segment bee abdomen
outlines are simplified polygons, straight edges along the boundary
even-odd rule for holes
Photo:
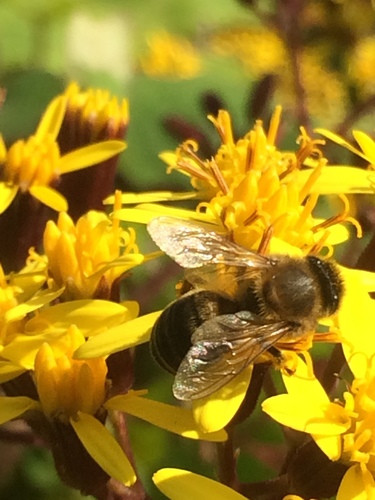
[[[159,364],[165,369],[171,373],[175,374],[179,366],[192,345],[191,340],[191,336],[200,325],[211,318],[224,314],[235,313],[238,309],[238,303],[226,297],[211,291],[203,290],[195,290],[187,293],[177,300],[171,303],[163,312],[154,325],[151,335],[151,353]]]

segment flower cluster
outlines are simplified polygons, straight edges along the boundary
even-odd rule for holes
[[[132,452],[127,415],[184,438],[202,442],[202,453],[211,454],[208,442],[217,447],[220,483],[188,471],[175,468],[161,469],[153,475],[154,484],[171,499],[256,497],[305,498],[337,496],[341,500],[361,495],[374,496],[374,345],[372,341],[374,302],[369,293],[375,291],[375,274],[347,268],[332,261],[338,244],[349,241],[353,226],[358,238],[362,230],[352,212],[347,195],[373,192],[374,141],[362,131],[353,131],[360,150],[327,129],[318,129],[313,139],[302,126],[292,149],[278,146],[282,131],[281,107],[277,107],[267,128],[260,119],[241,137],[236,139],[230,114],[224,110],[209,118],[222,142],[212,156],[205,159],[196,140],[186,140],[175,150],[160,153],[168,171],[189,176],[192,189],[185,192],[122,193],[101,182],[105,173],[113,180],[118,154],[125,149],[124,137],[129,119],[127,102],[120,103],[106,92],[95,90],[83,91],[74,83],[49,105],[32,137],[1,148],[3,174],[0,189],[1,223],[12,214],[26,233],[13,237],[7,248],[0,247],[0,381],[3,393],[0,399],[0,424],[22,418],[53,453],[57,470],[66,484],[102,499],[115,494],[142,499],[146,494],[138,468],[144,455]],[[244,483],[237,477],[234,430],[254,413],[262,390],[270,391],[272,377],[281,374],[287,394],[275,388],[276,394],[263,400],[262,410],[282,425],[302,432],[310,438],[292,450],[270,492],[266,483]],[[124,280],[131,291],[134,275],[164,253],[188,269],[172,308],[140,314],[140,305],[122,285]],[[168,404],[147,395],[147,377],[138,379],[134,366],[135,348],[150,341],[152,345],[180,358],[175,382],[189,389],[204,386],[203,394],[185,398],[186,404]],[[351,373],[341,371],[346,388],[323,386],[317,376],[316,359],[307,352],[317,342],[331,342],[345,354],[340,366],[326,362],[327,379],[347,365]],[[297,310],[282,316],[278,302],[290,294],[290,304],[302,303],[293,291],[293,275],[280,284],[275,269],[286,255],[293,263],[291,274],[302,264],[301,287],[306,289],[308,325]],[[369,164],[369,169],[331,164],[324,151],[323,136],[350,150]],[[148,224],[149,232],[161,250],[142,252],[141,240],[133,227],[123,227],[122,222]],[[341,212],[334,207],[326,218],[317,214],[321,200],[331,194],[343,207]],[[309,463],[316,465],[319,481],[301,481]],[[77,188],[84,186],[78,174],[88,173],[87,192],[77,199]],[[160,202],[187,202],[191,208],[180,208]],[[335,314],[323,319],[317,311]],[[325,466],[333,472],[334,480],[327,476]],[[104,205],[112,205],[112,214],[105,212]],[[37,218],[38,224],[26,229]]]

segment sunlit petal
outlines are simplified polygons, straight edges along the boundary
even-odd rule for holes
[[[3,383],[13,379],[25,371],[25,369],[24,368],[10,362],[0,360],[0,383]]]
[[[106,472],[111,476],[127,486],[134,484],[136,480],[136,475],[128,459],[118,443],[106,428],[94,417],[85,413],[79,412],[77,419],[70,419],[71,424],[80,440],[88,452],[92,457],[102,468]]]
[[[126,204],[154,203],[162,201],[177,201],[193,199],[197,198],[198,194],[196,191],[190,192],[157,191],[157,192],[129,193],[123,193],[121,197],[121,204]],[[111,195],[103,201],[103,204],[108,205],[114,205],[114,197],[115,196]]]
[[[46,205],[52,209],[59,212],[63,211],[67,211],[68,207],[68,203],[64,196],[57,191],[48,186],[36,185],[31,185],[29,189],[30,194],[40,201],[42,203]]]
[[[244,370],[231,381],[216,392],[207,397],[193,401],[193,407],[194,417],[198,425],[206,432],[213,432],[224,428],[234,416],[243,400],[246,394],[250,382],[252,371],[252,364]]]
[[[134,305],[130,301],[129,310],[126,306],[127,302],[121,304],[117,304],[113,302],[101,300],[88,299],[86,300],[77,300],[56,305],[44,310],[29,321],[26,326],[26,330],[28,333],[41,331],[49,328],[54,330],[63,331],[67,329],[71,324],[75,324],[84,336],[95,335],[132,318],[134,311]]]
[[[360,465],[354,465],[346,472],[341,482],[337,495],[337,500],[367,500],[375,498],[375,485],[374,480],[371,474],[368,470],[362,470]]]
[[[244,497],[227,486],[208,478],[185,470],[170,468],[166,468],[158,471],[153,475],[153,480],[158,489],[171,500],[206,500],[210,499],[219,500],[246,500]]]
[[[356,131],[353,131],[353,135],[363,152],[367,157],[370,163],[373,164],[375,160],[375,142],[370,136],[363,132],[358,130],[354,130]]]
[[[6,322],[10,322],[18,320],[24,317],[28,314],[40,308],[56,299],[63,293],[64,289],[62,288],[56,291],[47,290],[40,293],[41,294],[36,295],[26,302],[22,303],[15,307],[7,311],[4,316]]]
[[[63,118],[65,113],[67,101],[64,96],[58,96],[50,102],[41,119],[35,134],[35,136],[41,139],[46,135],[49,134],[55,139],[57,136],[60,129]]]
[[[124,396],[117,396],[108,400],[104,405],[107,409],[118,410],[132,415],[147,421],[152,424],[169,431],[191,439],[200,439],[210,441],[225,441],[227,437],[226,431],[222,430],[216,432],[206,433],[199,429],[195,421],[191,410],[166,404],[143,397],[138,396],[131,392]]]
[[[93,358],[107,355],[147,342],[150,337],[152,327],[162,311],[158,311],[132,320],[108,330],[103,333],[90,338],[75,353],[75,358],[80,359]]]
[[[316,181],[311,190],[312,193],[326,194],[359,193],[374,193],[375,175],[373,172],[358,168],[347,166],[330,166],[325,168],[324,168],[320,176]],[[308,169],[303,171],[299,172],[298,181],[302,187],[308,179],[311,173]]]
[[[0,182],[0,214],[2,214],[11,204],[17,194],[18,190],[18,186],[7,184],[4,182]]]
[[[29,410],[40,410],[40,406],[38,402],[30,398],[22,396],[14,397],[0,396],[0,425],[13,419],[19,417]]]
[[[122,152],[126,147],[125,142],[114,140],[109,140],[90,145],[76,150],[63,156],[60,163],[60,173],[64,174],[85,168],[102,162]]]

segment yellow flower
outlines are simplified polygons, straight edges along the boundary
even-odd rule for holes
[[[276,138],[280,121],[281,108],[277,108],[272,118],[268,131],[264,130],[262,122],[258,121],[245,137],[235,141],[229,114],[222,110],[216,119],[210,117],[221,138],[222,144],[212,160],[201,160],[196,152],[197,145],[188,140],[178,148],[176,153],[166,152],[160,156],[169,166],[169,171],[176,169],[190,177],[195,191],[190,193],[148,193],[137,195],[123,194],[122,203],[146,203],[130,210],[126,208],[116,214],[120,219],[147,223],[154,217],[165,215],[199,220],[212,223],[212,230],[230,233],[236,242],[249,249],[258,249],[260,241],[265,231],[272,226],[274,240],[280,240],[301,250],[305,254],[318,251],[323,248],[347,239],[347,232],[338,222],[350,220],[346,204],[343,213],[324,221],[315,218],[312,214],[320,194],[339,194],[347,192],[370,192],[372,188],[367,174],[360,169],[345,167],[329,167],[319,148],[322,142],[310,138],[302,128],[298,143],[299,147],[295,152],[279,150],[276,146]],[[206,200],[197,207],[196,213],[156,206],[148,203],[164,199],[171,201],[190,197]]]
[[[115,210],[114,215],[123,220],[147,223],[155,217],[166,216],[203,222],[213,231],[226,234],[237,243],[250,250],[258,251],[268,230],[273,230],[269,244],[262,252],[287,254],[299,256],[318,253],[325,248],[332,254],[332,246],[347,239],[348,233],[341,223],[347,221],[354,223],[360,235],[359,225],[348,216],[349,208],[347,200],[343,196],[344,208],[343,213],[324,220],[314,218],[313,213],[320,194],[370,189],[370,181],[361,169],[349,168],[344,169],[329,167],[319,148],[322,142],[310,138],[302,128],[297,151],[281,151],[276,146],[276,138],[280,121],[281,108],[277,108],[271,120],[269,130],[265,131],[260,120],[246,136],[235,141],[229,114],[222,110],[216,119],[210,118],[219,133],[222,144],[212,160],[201,160],[196,153],[197,146],[188,140],[174,153],[163,153],[163,159],[169,164],[169,170],[176,169],[190,176],[195,192],[189,195],[209,201],[201,202],[195,212],[152,204],[147,201],[162,201],[157,192],[137,195],[123,195],[122,202],[141,203],[136,208]],[[216,393],[193,402],[195,417],[203,429],[211,431],[221,428],[227,424],[240,406],[250,382],[251,372],[251,366]],[[168,200],[183,199],[180,195],[169,194]],[[306,349],[307,343],[301,348]]]
[[[221,500],[245,500],[245,497],[223,484],[203,476],[186,470],[171,468],[167,468],[157,471],[153,476],[153,481],[160,491],[170,500],[206,500],[210,499]]]
[[[87,91],[82,91],[76,82],[71,82],[63,94],[67,99],[67,104],[65,120],[61,128],[58,142],[62,141],[61,150],[75,149],[78,145],[83,145],[87,143],[89,136],[89,142],[93,142],[111,138],[120,138],[124,136],[129,122],[129,104],[125,98],[120,101],[107,90],[89,88]],[[75,144],[70,144],[72,136],[66,128],[74,128],[76,132],[73,137]]]
[[[107,398],[107,392],[110,386],[107,377],[107,369],[105,357],[78,359],[74,358],[74,352],[85,344],[85,338],[76,325],[71,325],[57,343],[45,342],[41,344],[36,354],[33,370],[33,379],[39,397],[38,401],[26,396],[0,397],[0,423],[20,417],[31,409],[41,412],[41,417],[46,418],[49,426],[58,426],[63,434],[71,426],[85,449],[107,474],[126,485],[132,485],[136,479],[134,471],[128,459],[118,443],[104,425],[108,412],[119,411],[133,415],[169,431],[177,433],[192,439],[204,439],[221,442],[227,438],[224,431],[204,435],[196,426],[190,410],[177,408],[142,397],[145,393],[131,391],[124,395]]]
[[[293,377],[283,376],[288,393],[268,398],[262,405],[264,411],[280,423],[301,431],[310,433],[317,444],[331,460],[338,460],[349,467],[343,478],[337,496],[337,500],[346,500],[354,498],[372,498],[375,493],[375,461],[373,457],[375,452],[375,434],[374,430],[375,408],[375,363],[375,345],[373,341],[373,333],[375,325],[375,303],[369,296],[367,292],[374,289],[373,283],[367,290],[363,284],[364,280],[374,280],[370,273],[362,274],[348,269],[345,273],[347,290],[338,318],[338,322],[342,337],[343,350],[348,364],[354,376],[354,380],[347,391],[343,395],[343,402],[338,401],[332,402],[310,370],[300,361]]]
[[[102,298],[109,298],[112,286],[116,280],[128,270],[144,262],[144,256],[140,254],[135,241],[136,236],[134,230],[125,231],[120,227],[119,220],[115,218],[111,219],[103,212],[90,211],[79,219],[75,225],[67,213],[61,212],[56,223],[51,220],[47,222],[43,240],[45,253],[48,259],[48,267],[50,274],[59,287],[65,286],[64,296],[68,300],[93,297]],[[115,206],[118,206],[120,192],[118,194]]]
[[[201,69],[201,63],[199,54],[188,40],[179,37],[166,32],[156,33],[148,39],[149,53],[141,58],[140,62],[142,69],[148,76],[161,78],[166,77],[173,77],[181,79],[188,79],[196,77],[199,73]]]
[[[56,139],[62,123],[66,109],[67,99],[63,95],[52,100],[41,119],[35,134],[24,140],[18,140],[7,150],[3,140],[0,135],[0,163],[2,167],[2,176],[3,180],[0,184],[0,213],[4,212],[12,202],[18,192],[28,192],[42,203],[57,211],[66,211],[68,207],[65,198],[53,188],[59,179],[61,175],[94,165],[124,151],[125,145],[122,141],[105,141],[78,149],[62,156]]]

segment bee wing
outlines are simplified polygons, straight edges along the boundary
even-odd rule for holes
[[[225,264],[234,266],[263,267],[269,266],[272,261],[263,256],[250,251],[230,241],[224,236],[191,221],[183,220],[167,217],[162,217],[151,220],[147,227],[149,234],[153,240],[158,246],[163,251],[182,267],[187,268],[197,268],[209,264]]]
[[[265,322],[258,316],[246,311],[242,311],[235,314],[221,315],[207,321],[198,328],[192,337],[193,346],[189,350],[178,369],[173,387],[173,393],[177,399],[186,400],[200,399],[211,394],[226,384],[243,370],[261,354],[290,333],[293,329],[293,324],[286,322]]]

